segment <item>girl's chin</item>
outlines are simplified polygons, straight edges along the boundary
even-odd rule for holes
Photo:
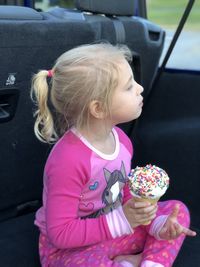
[[[138,111],[137,116],[135,116],[135,120],[136,118],[137,120],[138,116],[139,118],[142,112],[142,106]]]
[[[129,122],[135,120],[140,117],[141,113],[142,113],[142,109],[138,111],[139,112],[127,120],[121,123],[123,123]]]

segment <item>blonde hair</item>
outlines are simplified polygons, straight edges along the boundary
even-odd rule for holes
[[[131,53],[127,46],[115,46],[105,43],[97,44],[83,45],[68,51],[61,55],[57,60],[52,70],[53,75],[51,80],[50,99],[49,98],[49,91],[47,79],[48,71],[42,70],[33,76],[31,92],[32,99],[36,101],[38,108],[35,113],[36,119],[34,130],[37,137],[40,141],[51,143],[56,141],[62,134],[72,126],[79,127],[89,124],[89,105],[92,100],[96,100],[101,101],[105,112],[109,114],[109,108],[112,95],[118,84],[120,77],[119,62],[124,59],[131,61],[132,57]],[[53,107],[53,111],[50,111],[48,104],[49,100]]]

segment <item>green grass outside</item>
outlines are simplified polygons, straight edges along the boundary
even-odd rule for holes
[[[168,1],[162,0],[146,0],[147,4],[147,9],[148,19],[153,22],[165,28],[173,29],[176,28],[180,20],[183,13],[188,2],[188,0],[166,0]],[[194,4],[191,12],[187,21],[185,25],[185,29],[191,30],[200,31],[200,0],[196,0]]]

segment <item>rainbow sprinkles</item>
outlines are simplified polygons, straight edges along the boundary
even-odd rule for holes
[[[166,172],[162,169],[154,165],[149,164],[144,167],[135,167],[137,168],[131,170],[130,174],[128,175],[129,183],[129,187],[131,192],[133,196],[141,198],[152,199],[156,199],[161,197],[166,191],[169,186],[169,178]]]

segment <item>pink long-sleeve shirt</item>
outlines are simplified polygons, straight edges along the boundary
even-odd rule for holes
[[[115,139],[115,149],[114,153],[110,155],[104,154],[97,150],[88,143],[86,139],[79,135],[75,129],[70,130],[56,143],[49,156],[45,167],[44,174],[43,205],[37,212],[35,223],[43,234],[47,235],[51,243],[58,248],[72,248],[86,246],[90,245],[120,236],[124,234],[130,234],[132,230],[124,215],[122,208],[122,204],[132,197],[126,184],[127,174],[130,172],[131,162],[133,151],[131,142],[121,129],[115,127],[112,132]]]

